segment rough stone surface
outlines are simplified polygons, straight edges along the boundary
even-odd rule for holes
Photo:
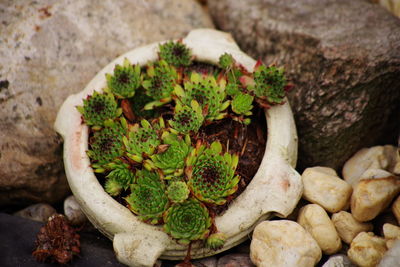
[[[358,234],[351,244],[350,248],[348,251],[348,257],[356,264],[361,267],[375,267],[380,261],[386,250],[385,240],[383,238],[375,236],[372,232],[363,232]]]
[[[345,243],[350,244],[355,237],[361,232],[365,232],[372,231],[373,227],[374,226],[370,223],[363,223],[359,222],[355,219],[354,218],[351,213],[345,211],[341,211],[332,215],[332,221],[340,237]]]
[[[397,240],[400,240],[400,227],[392,224],[387,223],[383,225],[383,230],[384,236],[386,240],[386,247],[390,249],[394,244]]]
[[[57,213],[56,211],[51,205],[43,203],[39,203],[37,204],[31,205],[15,213],[14,215],[24,218],[40,222],[47,222],[49,217],[54,214]]]
[[[400,196],[398,196],[394,202],[392,206],[392,211],[398,222],[400,225]]]
[[[252,0],[246,1],[221,0],[209,2],[209,9],[218,28],[231,32],[243,50],[269,64],[274,62],[285,67],[288,76],[296,86],[289,97],[294,111],[299,137],[299,168],[318,165],[333,167],[338,170],[349,157],[362,147],[373,145],[379,141],[383,143],[395,143],[399,129],[400,103],[400,20],[382,8],[364,0],[299,0],[295,1],[285,0]]]
[[[378,267],[391,267],[398,266],[400,261],[400,240],[399,240],[394,243],[392,248],[391,248],[387,251],[382,259],[379,263]]]
[[[0,150],[0,206],[14,203],[18,204],[35,201],[55,202],[63,199],[69,193],[63,170],[61,148],[61,139],[52,128],[57,110],[68,95],[82,90],[92,77],[111,60],[123,53],[136,47],[157,41],[183,37],[192,29],[202,27],[213,27],[211,20],[195,0],[185,1],[176,0],[160,1],[127,0],[117,1],[107,0],[99,2],[94,0],[72,1],[56,1],[46,0],[40,1],[6,0],[0,3]]]
[[[265,221],[257,225],[253,233],[250,249],[250,256],[253,263],[260,267],[267,267],[271,266],[280,267],[290,267],[294,266],[301,267],[305,267],[314,266],[321,259],[322,253],[317,243],[307,231],[300,225],[295,222],[286,220],[278,220],[276,221]]]
[[[218,261],[217,267],[251,267],[255,266],[251,261],[249,255],[247,254],[230,254],[220,258]]]
[[[369,178],[378,178],[391,176],[386,174],[383,170],[392,170],[396,164],[396,154],[397,150],[394,146],[388,145],[383,146],[376,146],[368,148],[364,148],[358,151],[351,158],[347,160],[343,168],[343,177],[345,181],[354,186],[362,179]]]
[[[341,240],[336,230],[334,225],[326,212],[322,207],[316,204],[310,204],[305,206],[300,210],[299,215],[297,222],[307,231],[311,234],[311,235],[317,242],[319,246],[324,254],[331,255],[337,252],[341,249],[342,245]]]
[[[192,262],[195,267],[217,267],[217,263],[218,263],[217,257],[213,256],[214,257],[209,257],[197,260],[196,260]]]
[[[322,266],[323,267],[356,267],[356,265],[354,265],[346,255],[333,255],[335,256],[331,256]]]
[[[347,206],[350,201],[352,191],[352,187],[342,179],[338,177],[333,169],[326,168],[321,170],[321,167],[311,167],[313,168],[308,168],[303,172],[302,177],[303,184],[304,186],[303,197],[310,202],[318,204],[328,211],[331,212],[337,212],[343,209]]]
[[[79,205],[74,196],[70,196],[65,199],[64,204],[64,213],[68,220],[72,225],[80,225],[86,222],[87,221],[87,217],[86,216],[82,211]]]
[[[400,191],[400,178],[394,176],[390,176],[392,177],[373,179],[364,179],[357,183],[354,189],[351,199],[351,212],[354,218],[359,221],[362,222],[368,221],[374,219],[382,211],[389,206],[393,199],[397,196]]]

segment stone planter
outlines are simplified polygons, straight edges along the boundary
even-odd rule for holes
[[[181,245],[167,235],[160,227],[147,224],[142,222],[128,209],[116,201],[105,192],[95,176],[86,153],[88,146],[88,127],[81,122],[81,114],[76,110],[76,106],[81,105],[84,98],[95,90],[99,91],[106,86],[105,73],[111,73],[115,65],[123,62],[124,58],[128,58],[133,64],[144,64],[157,59],[157,50],[159,43],[154,43],[131,51],[114,60],[96,75],[83,91],[68,98],[61,107],[54,126],[64,139],[64,159],[65,169],[71,189],[82,209],[92,223],[105,235],[112,240],[118,260],[131,266],[152,266],[157,259],[183,259],[187,252],[187,246]],[[225,233],[228,238],[224,246],[218,250],[211,250],[198,246],[193,246],[191,252],[192,258],[199,258],[213,255],[228,249],[244,241],[258,223],[274,215],[285,217],[293,210],[301,196],[303,188],[300,176],[294,169],[297,158],[297,136],[293,116],[288,102],[284,104],[276,106],[266,111],[268,130],[268,138],[263,160],[255,176],[244,192],[232,202],[226,212],[214,219],[219,231]],[[191,49],[196,61],[206,62],[216,64],[220,55],[226,52],[230,53],[240,63],[251,72],[255,64],[254,60],[242,52],[229,34],[209,29],[198,29],[190,32],[183,42]]]

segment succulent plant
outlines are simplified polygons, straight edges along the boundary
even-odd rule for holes
[[[261,62],[257,62],[254,73],[253,72],[253,77],[245,76],[241,77],[241,81],[244,86],[246,86],[248,90],[252,91],[258,99],[266,101],[270,104],[279,104],[283,103],[285,95],[285,91],[288,89],[286,80],[283,68],[279,68],[272,66],[267,67],[261,64]]]
[[[222,112],[229,106],[229,101],[225,101],[226,94],[225,89],[226,79],[220,79],[218,83],[213,76],[209,75],[205,75],[203,76],[197,73],[193,72],[190,77],[190,80],[184,83],[184,90],[180,85],[176,85],[174,91],[178,98],[178,102],[180,102],[184,105],[190,106],[192,100],[196,100],[202,108],[207,110],[206,114],[205,119],[209,121],[223,119],[227,114]]]
[[[152,160],[148,160],[144,163],[150,166],[150,169],[155,168],[160,169],[163,174],[167,175],[167,179],[173,176],[178,176],[182,175],[186,157],[191,150],[191,141],[189,136],[187,135],[183,138],[173,133],[166,131],[165,130],[161,137],[162,141],[162,145],[160,145],[165,147],[162,152],[154,154],[149,158]]]
[[[169,41],[159,46],[159,57],[164,60],[168,63],[176,67],[180,67],[189,66],[191,63],[191,52],[189,48],[184,44],[180,41],[175,42],[171,41]]]
[[[192,100],[189,107],[188,105],[182,105],[178,102],[175,107],[173,119],[168,121],[169,125],[171,126],[174,131],[184,134],[188,134],[191,132],[197,132],[203,123],[204,119],[201,108],[197,101]]]
[[[165,222],[164,227],[164,231],[171,235],[172,237],[177,239],[182,244],[188,244],[194,240],[202,240],[206,238],[209,232],[209,228],[211,225],[211,219],[208,211],[204,204],[194,199],[188,199],[181,203],[176,203],[171,206],[165,213],[163,217]]]
[[[138,88],[136,91],[135,95],[131,98],[130,97],[131,108],[136,118],[141,119],[146,118],[144,119],[150,118],[154,118],[159,116],[159,115],[156,109],[151,110],[145,110],[144,108],[146,104],[155,101],[154,99],[148,96],[143,88]]]
[[[219,57],[219,63],[220,67],[224,69],[228,69],[232,67],[234,65],[235,61],[232,55],[228,53],[225,53]]]
[[[87,152],[87,154],[92,161],[92,166],[95,172],[103,172],[110,167],[107,166],[115,161],[124,154],[123,137],[126,131],[126,122],[122,118],[121,123],[108,121],[105,127],[97,131],[94,131],[93,135],[89,141],[90,148]]]
[[[96,129],[101,128],[104,124],[106,120],[112,120],[118,117],[122,114],[122,109],[118,107],[116,100],[112,94],[108,93],[101,94],[95,91],[94,91],[93,95],[89,96],[83,100],[83,106],[77,106],[77,110],[82,114],[84,122],[88,125],[92,126]]]
[[[225,244],[226,240],[226,235],[223,233],[220,232],[216,233],[210,234],[206,241],[206,247],[210,248],[211,249],[218,249],[222,247]]]
[[[222,151],[222,146],[220,142],[214,141],[208,149],[204,144],[198,144],[195,149],[191,152],[186,161],[186,173],[188,181],[187,183],[189,188],[196,198],[203,202],[212,204],[221,205],[226,202],[226,197],[234,193],[237,189],[240,178],[235,172],[239,159],[236,154],[232,155],[227,152],[223,154]]]
[[[125,198],[131,211],[138,215],[141,220],[148,222],[152,224],[156,224],[160,222],[163,214],[168,207],[169,203],[168,198],[165,191],[165,185],[162,180],[156,172],[151,172],[147,170],[143,169],[136,172],[136,183],[131,185],[131,194]]]
[[[190,192],[185,182],[181,181],[171,181],[168,186],[167,191],[168,198],[173,202],[175,203],[179,203],[182,202],[187,199],[190,193]]]
[[[119,98],[129,98],[135,95],[135,91],[140,85],[140,65],[132,65],[126,57],[122,65],[115,65],[113,76],[112,74],[106,74],[106,77],[108,88],[113,94]]]
[[[254,98],[252,95],[243,93],[240,92],[234,96],[232,101],[231,102],[231,107],[233,112],[241,116],[238,117],[233,119],[240,121],[247,125],[251,122],[250,118],[244,118],[244,116],[248,116],[253,115],[251,111],[253,107],[252,103],[253,103]]]
[[[117,161],[110,164],[108,164],[108,168],[112,169],[111,170],[109,174],[105,177],[109,180],[111,179],[117,181],[121,187],[125,190],[129,188],[129,186],[135,182],[135,176],[131,169],[129,165],[121,161]]]
[[[142,86],[146,89],[146,94],[155,100],[146,104],[144,109],[148,110],[152,109],[157,106],[161,106],[171,101],[171,94],[174,89],[175,84],[177,83],[178,75],[174,67],[169,65],[166,61],[160,59],[156,64],[148,66],[147,71],[147,79],[142,82]]]
[[[128,157],[135,161],[139,163],[143,161],[143,156],[149,156],[153,154],[158,145],[160,145],[160,141],[158,135],[159,125],[155,123],[154,128],[147,120],[143,119],[140,124],[136,124],[129,130],[128,139],[125,135],[123,138],[123,142],[126,148],[126,153]],[[160,124],[163,125],[164,123],[162,119],[160,119]]]
[[[104,187],[106,192],[110,195],[116,197],[114,196],[118,196],[121,192],[123,188],[123,187],[119,181],[115,178],[108,178],[105,183]]]

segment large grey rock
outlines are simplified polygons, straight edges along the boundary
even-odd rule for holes
[[[400,20],[379,6],[364,0],[296,0],[251,0],[245,1],[227,0],[209,1],[209,9],[218,27],[226,31],[231,31],[234,37],[244,51],[268,64],[275,62],[286,67],[288,76],[296,86],[290,95],[291,104],[294,111],[299,134],[299,162],[301,168],[318,165],[332,167],[338,170],[345,161],[360,148],[381,142],[394,142],[399,132],[400,103]]]
[[[162,1],[127,0],[117,1],[108,0],[102,1],[89,0],[77,1],[57,1],[45,0],[41,1],[5,0],[0,2],[0,163],[0,205],[23,203],[34,201],[55,202],[63,199],[69,193],[63,170],[61,148],[61,140],[53,130],[53,124],[58,108],[68,95],[82,90],[94,75],[112,59],[125,52],[138,46],[157,41],[182,37],[194,28],[213,26],[209,17],[195,0],[185,1],[174,0]]]

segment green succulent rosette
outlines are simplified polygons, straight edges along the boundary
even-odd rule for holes
[[[83,106],[77,106],[77,110],[82,114],[84,122],[88,125],[93,127],[94,129],[98,129],[104,126],[105,121],[114,119],[118,117],[122,114],[122,109],[118,107],[117,103],[113,95],[109,93],[105,93],[101,94],[95,91],[94,91],[93,95],[89,96],[83,100]]]
[[[190,192],[185,182],[181,181],[171,181],[168,186],[167,191],[168,198],[173,202],[176,203],[180,203],[186,200],[188,197],[190,193]]]
[[[114,74],[106,74],[107,85],[110,92],[119,98],[123,99],[133,97],[135,93],[135,90],[141,85],[140,66],[138,65],[132,65],[126,57],[122,65],[116,65],[114,69]]]
[[[176,67],[181,67],[188,66],[191,64],[192,58],[190,49],[184,44],[180,41],[176,42],[170,41],[159,46],[159,55],[160,59],[165,60],[167,63],[172,65]]]
[[[124,152],[123,136],[125,135],[126,129],[126,121],[123,119],[121,119],[121,123],[112,121],[107,121],[105,127],[97,131],[94,131],[93,135],[89,141],[89,149],[87,153],[92,162],[92,166],[95,172],[103,172],[108,169],[110,164],[118,160],[119,157],[123,156]]]
[[[222,247],[225,244],[226,240],[227,239],[225,234],[220,232],[219,232],[209,235],[209,236],[206,241],[206,247],[210,248],[211,249],[218,249]]]
[[[255,94],[259,98],[265,98],[269,103],[274,104],[279,104],[284,101],[285,93],[285,87],[287,83],[284,74],[283,68],[279,68],[272,66],[266,67],[265,65],[261,65],[256,68],[254,74],[253,73],[254,79],[254,84],[251,88]]]
[[[159,128],[165,125],[162,119],[160,119],[159,124],[155,124],[153,127],[148,120],[143,119],[140,124],[135,124],[129,131],[128,138],[124,136],[123,138],[123,142],[126,148],[126,155],[131,159],[139,163],[143,162],[143,156],[149,156],[153,154],[158,145],[160,145],[160,142],[158,134]]]
[[[167,209],[169,204],[169,201],[165,191],[165,185],[159,175],[155,172],[151,172],[147,170],[143,169],[136,172],[136,183],[131,185],[131,194],[125,198],[131,211],[137,215],[142,220],[152,224],[157,224],[161,221],[163,214]]]
[[[147,95],[154,99],[154,101],[147,103],[144,108],[146,110],[150,110],[156,107],[161,106],[168,103],[172,100],[171,93],[173,92],[175,84],[177,83],[178,75],[174,67],[169,65],[166,61],[160,60],[154,65],[150,65],[147,69],[147,78],[142,83],[142,85],[145,89]]]
[[[120,183],[117,179],[111,178],[110,178],[106,180],[104,187],[106,192],[110,195],[114,197],[118,196],[121,192],[123,189],[122,185]]]
[[[206,114],[205,119],[209,121],[218,120],[223,118],[228,114],[224,112],[229,105],[229,101],[225,101],[226,94],[225,90],[226,80],[222,78],[217,82],[215,78],[211,75],[200,75],[199,73],[193,72],[190,77],[190,80],[185,82],[183,89],[180,85],[176,85],[174,91],[175,94],[178,98],[178,102],[180,102],[184,105],[190,106],[192,101],[194,100],[199,103],[202,109],[206,109]]]
[[[221,68],[226,69],[232,68],[235,62],[235,61],[232,55],[228,53],[223,53],[219,58],[219,62],[218,62]]]
[[[111,170],[109,174],[106,177],[107,180],[112,180],[118,183],[119,183],[120,187],[126,190],[127,188],[128,190],[129,186],[135,182],[135,176],[129,165],[120,161],[119,161],[108,164],[108,168],[112,169]]]
[[[236,154],[222,153],[222,144],[216,141],[211,144],[209,148],[208,148],[203,144],[198,145],[187,158],[186,163],[186,173],[188,181],[187,184],[194,196],[201,201],[212,204],[221,205],[226,202],[226,197],[234,193],[237,189],[240,176],[234,174],[238,163],[239,158]]]
[[[194,199],[188,199],[183,202],[174,204],[165,212],[163,217],[165,222],[164,227],[164,231],[169,234],[174,238],[178,240],[181,244],[188,244],[192,241],[197,240],[202,240],[206,238],[209,233],[209,229],[212,223],[209,213],[205,205],[198,201]]]
[[[172,177],[181,176],[183,172],[186,157],[191,150],[191,141],[189,136],[182,137],[168,131],[164,131],[161,137],[162,141],[161,145],[163,148],[161,152],[154,154],[150,156],[150,160],[146,160],[145,167],[151,169],[158,168],[167,179]]]
[[[175,132],[184,134],[188,134],[192,132],[198,132],[203,123],[204,119],[201,108],[197,101],[191,100],[190,106],[184,105],[183,106],[178,102],[175,107],[173,119],[168,121],[168,122],[171,127]]]

